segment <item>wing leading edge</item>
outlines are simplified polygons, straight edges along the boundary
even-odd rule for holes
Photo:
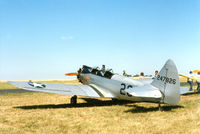
[[[32,91],[45,92],[50,93],[54,93],[68,95],[74,95],[90,97],[101,97],[101,95],[91,87],[86,85],[73,85],[61,84],[45,83],[41,83],[25,82],[20,82],[10,81],[7,83],[9,83],[17,87],[27,90]]]
[[[194,80],[200,81],[200,77],[190,77],[185,75],[179,74],[179,76],[180,76]]]

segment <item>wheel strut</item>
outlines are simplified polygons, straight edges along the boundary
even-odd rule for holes
[[[160,103],[158,103],[158,107],[159,111],[162,111],[162,108]]]

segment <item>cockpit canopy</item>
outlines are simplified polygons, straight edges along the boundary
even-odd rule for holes
[[[110,79],[111,79],[111,78],[114,74],[112,70],[113,69],[109,69],[105,70],[99,69],[99,67],[92,67],[94,68],[84,65],[83,66],[81,70],[81,73],[88,74],[86,73],[91,73],[95,75],[96,75]]]
[[[81,73],[86,73],[84,74],[88,73],[91,73],[92,69],[91,67],[84,65],[83,65]]]

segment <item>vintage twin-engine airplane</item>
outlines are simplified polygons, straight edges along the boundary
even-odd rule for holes
[[[83,66],[82,69],[79,69],[78,73],[70,73],[65,75],[71,76],[69,75],[77,75],[78,80],[84,84],[82,85],[77,85],[57,84],[43,83],[23,82],[19,82],[9,81],[9,83],[16,86],[26,90],[43,92],[63,94],[70,95],[75,95],[71,99],[71,104],[76,104],[77,96],[96,97],[102,97],[115,99],[122,100],[139,101],[148,102],[154,102],[159,104],[164,103],[168,104],[175,105],[179,102],[180,98],[180,94],[185,93],[189,90],[186,88],[180,88],[179,75],[176,66],[172,60],[168,60],[155,79],[147,80],[137,80],[127,77],[115,74],[110,70],[101,70],[97,68],[92,68],[87,66]]]

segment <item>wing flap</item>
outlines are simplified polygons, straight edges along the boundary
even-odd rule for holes
[[[61,84],[45,83],[38,83],[22,82],[11,81],[7,82],[15,86],[26,90],[42,92],[53,93],[69,95],[74,95],[90,97],[100,97],[100,96],[92,87],[85,85],[73,85]]]

